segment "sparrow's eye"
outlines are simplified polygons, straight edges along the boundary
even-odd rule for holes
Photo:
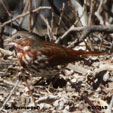
[[[20,39],[21,37],[22,36],[17,36],[17,39]]]

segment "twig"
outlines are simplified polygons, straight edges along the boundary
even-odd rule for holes
[[[88,73],[88,69],[86,69],[81,66],[70,64],[69,64],[65,67],[68,69],[74,70],[73,71],[78,73],[82,75],[84,75]]]
[[[12,53],[11,51],[0,48],[0,52],[4,55],[10,55],[8,56],[13,55],[13,51]]]
[[[62,20],[65,25],[65,29],[69,28],[73,23],[70,21],[68,16],[67,15],[63,15],[62,19],[63,18]],[[61,13],[55,5],[53,0],[48,0],[48,1],[50,4],[56,15],[57,14],[59,16],[60,16],[60,12]]]
[[[112,10],[109,10],[109,7],[106,6],[106,4],[102,4],[102,7],[105,12],[107,12],[108,15],[112,17],[113,17],[113,14]],[[112,1],[111,2],[112,4]]]
[[[89,27],[91,25],[91,21],[93,10],[94,6],[93,8],[94,0],[91,0],[91,6],[90,4],[91,8],[90,6],[90,12],[88,22]]]
[[[21,14],[25,13],[26,12],[28,8],[29,2],[28,0],[25,0],[25,5],[23,9]],[[19,22],[19,24],[21,27],[24,20],[24,18],[20,18],[18,24]]]
[[[48,1],[53,9],[54,9],[54,12],[59,16],[60,16],[60,12],[55,5],[53,1],[54,0],[48,0]]]
[[[38,104],[43,103],[51,104],[55,101],[61,98],[58,96],[51,95],[47,95],[47,96],[39,98],[37,101]]]
[[[53,31],[54,27],[54,13],[52,12],[51,16],[52,14],[50,23],[51,29],[53,32],[54,30]]]
[[[73,24],[62,36],[58,38],[58,41],[57,39],[55,43],[58,43],[62,40],[69,34],[70,34],[71,30],[75,27],[74,26]]]
[[[4,28],[1,28],[0,33],[0,48],[4,48],[4,41],[2,37],[4,33]]]
[[[82,36],[78,39],[75,41],[73,43],[70,47],[74,45],[75,44],[81,43],[90,33],[95,32],[102,32],[109,33],[113,33],[113,25],[105,25],[107,26],[101,25],[95,25],[83,27],[76,27],[73,25],[59,38],[60,39],[55,42],[58,43],[59,43],[59,40],[62,40],[73,31],[78,32],[83,32]]]
[[[12,16],[6,5],[5,1],[4,0],[0,0],[3,6],[7,13],[10,17]]]
[[[74,27],[74,26],[67,32],[70,33],[72,31],[80,32],[83,31],[83,33],[81,37],[76,40],[70,45],[67,47],[73,47],[77,45],[83,41],[85,38],[86,40],[86,37],[90,34],[94,32],[102,32],[109,33],[113,33],[113,25],[109,25],[105,26],[101,25],[91,25],[93,26],[81,27]]]
[[[47,26],[48,35],[51,41],[52,38],[53,40],[54,35],[48,21],[41,13],[40,16],[46,24]]]
[[[110,103],[109,107],[110,105],[110,113],[112,113],[113,101],[113,96],[112,94],[112,98],[110,102]]]
[[[2,82],[9,85],[15,86],[15,83],[12,82],[8,80],[3,80],[5,79],[0,78],[0,82]],[[18,83],[17,87],[22,88],[26,88],[22,85],[19,85]]]
[[[99,20],[101,25],[105,24],[104,23],[102,16],[100,16],[100,13],[99,13],[103,3],[103,0],[100,0],[100,3],[98,8],[96,12],[95,13],[95,14]]]
[[[29,17],[29,32],[33,31],[32,30],[31,20],[32,10],[32,0],[29,0],[29,14],[30,12]]]
[[[13,88],[10,92],[9,96],[7,97],[2,106],[0,109],[0,112],[3,110],[6,104],[12,95],[17,86],[19,82],[19,80],[17,80],[14,87]]]
[[[5,25],[9,24],[14,21],[25,16],[29,15],[30,13],[28,10],[27,12],[17,16],[16,17],[9,20],[0,25],[0,28],[4,27]],[[38,12],[38,11],[46,9],[50,10],[52,8],[50,7],[39,7],[36,9],[32,10],[32,13]]]
[[[71,33],[73,28],[75,27],[78,22],[80,22],[80,20],[83,16],[84,14],[84,10],[82,14],[80,17],[78,15],[78,19],[74,22],[74,26],[72,23],[72,25],[62,36],[57,39],[55,43],[60,43],[60,41],[61,41]]]
[[[49,38],[51,39],[51,34],[50,36],[51,30],[51,28],[47,19],[41,14],[40,15],[40,16],[47,26],[47,30]]]
[[[64,2],[62,8],[61,12],[58,23],[58,25],[55,31],[55,34],[57,34],[59,26],[60,26],[64,12],[65,5]]]

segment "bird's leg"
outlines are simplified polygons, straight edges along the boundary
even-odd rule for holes
[[[34,82],[33,85],[41,85],[39,84],[43,82],[41,81],[45,79],[43,77],[42,76],[39,80]]]
[[[30,88],[30,86],[25,76],[25,72],[24,69],[21,69],[21,73],[22,77],[25,82],[28,89],[31,97],[32,97],[32,100],[36,108],[37,105],[33,96],[33,94]]]
[[[32,100],[36,108],[37,105],[34,98],[33,94],[30,88],[30,86],[26,78],[25,79],[25,74],[24,77],[23,77],[27,87],[32,98]]]

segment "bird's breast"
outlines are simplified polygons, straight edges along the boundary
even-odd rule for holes
[[[24,67],[30,67],[27,65],[35,66],[35,68],[43,68],[47,66],[48,64],[48,60],[47,56],[42,54],[40,51],[35,51],[37,50],[34,51],[28,48],[30,47],[26,46],[23,48],[18,48],[16,49],[17,53],[17,57],[19,58],[20,62],[20,64]]]

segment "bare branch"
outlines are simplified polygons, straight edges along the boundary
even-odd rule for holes
[[[0,25],[0,28],[4,27],[5,25],[9,24],[14,21],[15,21],[20,18],[21,18],[30,14],[30,12],[28,10],[27,12],[17,16],[17,17],[14,18],[7,21]],[[33,10],[32,9],[32,13],[38,12],[38,11],[46,9],[50,10],[52,8],[50,7],[39,7],[37,8]]]
[[[73,42],[72,45],[68,46],[71,47],[72,47],[82,42],[90,33],[97,32],[112,33],[113,33],[113,25],[106,25],[108,26],[100,25],[95,25],[83,27],[76,27],[73,25],[59,38],[60,39],[56,41],[57,44],[59,41],[60,40],[62,40],[73,31],[74,32],[83,32],[82,36],[78,39]]]
[[[31,21],[32,9],[32,0],[29,0],[29,14],[30,12],[29,17],[29,30],[31,33],[32,29],[32,25]]]
[[[98,8],[96,12],[95,13],[95,14],[99,20],[101,25],[105,24],[104,23],[102,16],[100,14],[100,10],[102,6],[103,2],[103,0],[100,0],[100,3]]]

